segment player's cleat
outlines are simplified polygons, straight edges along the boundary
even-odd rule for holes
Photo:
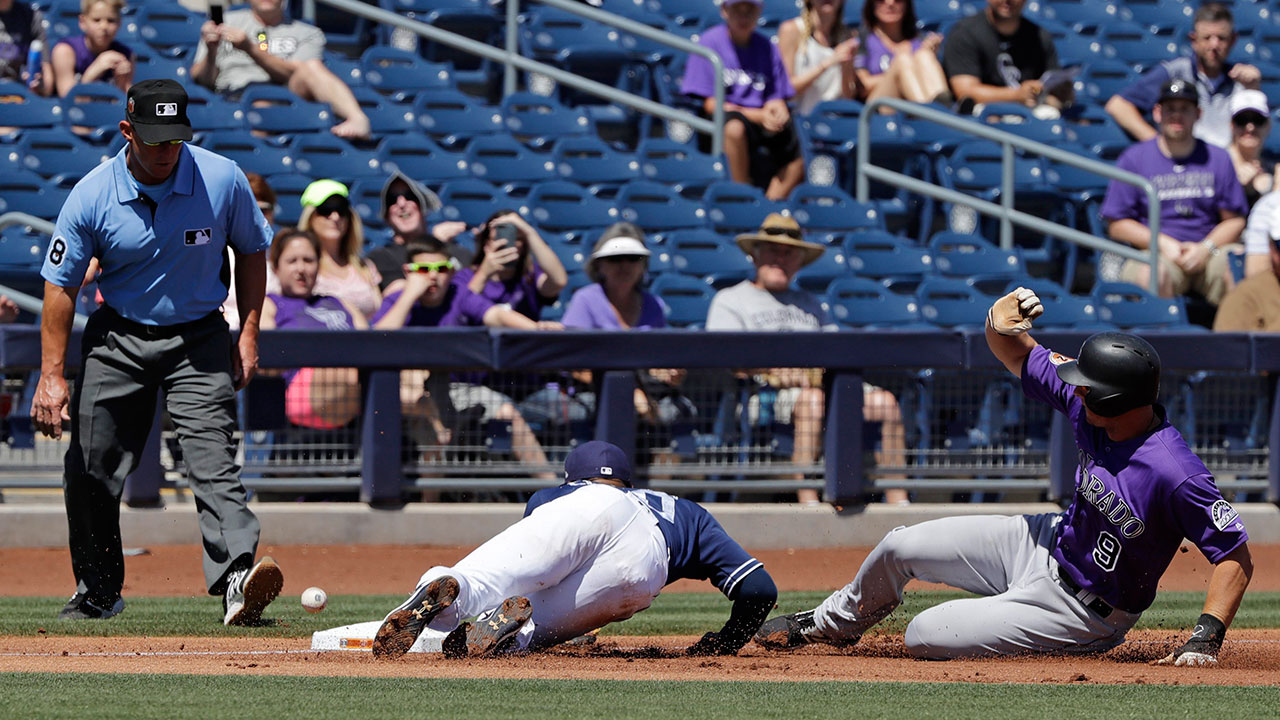
[[[494,656],[510,650],[514,647],[519,630],[532,618],[532,604],[527,597],[513,596],[506,599],[500,607],[482,614],[472,623],[464,623],[448,635],[442,643],[442,653],[451,658]]]
[[[125,606],[124,600],[118,596],[112,603],[97,604],[89,601],[87,593],[76,592],[69,600],[56,617],[60,620],[100,619],[112,618],[122,612]]]
[[[823,637],[817,630],[813,616],[813,610],[793,614],[779,616],[763,623],[753,638],[756,643],[770,650],[791,649],[813,643],[823,643],[837,645],[853,645],[858,640],[836,642]]]
[[[259,621],[264,610],[279,594],[283,585],[283,575],[280,568],[271,557],[265,556],[249,570],[235,570],[228,574],[227,588],[224,597],[224,626],[242,626],[251,625]]]
[[[442,576],[416,588],[415,592],[401,605],[389,613],[375,635],[372,647],[373,656],[381,658],[397,658],[407,653],[430,621],[443,610],[451,606],[458,596],[459,585],[456,579],[450,576]]]

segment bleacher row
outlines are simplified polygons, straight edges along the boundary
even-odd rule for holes
[[[187,82],[197,143],[265,176],[280,196],[278,223],[296,222],[301,191],[313,178],[330,177],[349,183],[371,247],[387,241],[377,196],[388,172],[402,171],[437,191],[445,205],[434,219],[463,220],[473,227],[499,208],[516,207],[553,245],[572,273],[570,291],[586,281],[579,268],[599,230],[617,220],[632,220],[654,235],[653,288],[669,303],[672,325],[699,325],[710,292],[747,276],[751,270],[732,242],[732,234],[754,229],[769,211],[787,211],[831,250],[799,276],[802,286],[824,294],[837,319],[848,325],[884,325],[883,318],[949,327],[974,323],[987,294],[1028,282],[1056,306],[1049,312],[1071,326],[1184,327],[1187,319],[1181,300],[1156,300],[1137,288],[1094,282],[1087,253],[1053,239],[1019,232],[1013,252],[991,247],[994,228],[961,209],[876,186],[871,204],[851,199],[860,102],[826,102],[798,122],[810,178],[787,203],[771,203],[757,189],[728,181],[725,161],[699,152],[687,127],[651,120],[532,75],[522,78],[527,91],[498,100],[498,66],[319,5],[316,20],[331,42],[325,62],[353,91],[373,123],[372,141],[352,144],[326,132],[335,120],[326,106],[302,102],[281,87],[253,86],[235,103]],[[1181,2],[1058,1],[1027,4],[1026,14],[1053,32],[1063,63],[1085,65],[1077,83],[1078,102],[1062,120],[1040,120],[1019,106],[989,105],[980,117],[1019,134],[1091,157],[1114,159],[1131,141],[1100,109],[1103,101],[1153,63],[1184,51],[1191,7]],[[0,84],[0,95],[22,100],[0,104],[0,126],[17,128],[0,140],[0,212],[17,209],[52,220],[74,181],[121,146],[122,92],[104,84],[80,85],[62,100],[31,97],[17,84]],[[520,36],[522,53],[671,105],[688,105],[678,92],[684,54],[551,8],[526,3]],[[872,119],[872,162],[991,200],[998,199],[1000,146],[930,123],[882,115]],[[133,2],[118,38],[138,53],[136,78],[167,76],[185,80],[204,17],[168,0]],[[1037,158],[1019,157],[1016,168],[1018,208],[1100,235],[1096,210],[1106,186],[1101,178]],[[380,0],[381,7],[499,45],[503,7],[465,0]],[[1261,67],[1273,105],[1280,105],[1280,66],[1271,64],[1271,47],[1280,35],[1273,3],[1236,2],[1232,5],[1241,38],[1232,57]],[[603,9],[688,37],[720,21],[711,0],[605,0]],[[37,271],[47,238],[20,227],[5,230],[0,269],[6,279]],[[916,1],[921,27],[944,32],[956,20],[981,8],[981,2]],[[51,40],[74,31],[79,2],[56,0],[43,6]],[[798,12],[793,0],[766,0],[762,25],[767,31]],[[848,0],[845,17],[855,23],[862,3]],[[1268,139],[1267,153],[1280,157],[1280,132]]]

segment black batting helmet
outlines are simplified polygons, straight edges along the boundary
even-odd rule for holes
[[[1117,332],[1102,332],[1089,337],[1081,347],[1079,358],[1056,366],[1057,375],[1066,383],[1088,388],[1084,400],[1086,407],[1099,416],[1114,417],[1136,408],[1155,403],[1158,395],[1161,366],[1158,354],[1148,342],[1136,336]]]

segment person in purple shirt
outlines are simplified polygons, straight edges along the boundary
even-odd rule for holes
[[[752,158],[761,145],[767,150],[772,166],[764,187],[769,200],[785,200],[796,186],[803,182],[805,173],[798,138],[786,101],[795,94],[779,51],[767,37],[754,31],[762,11],[762,0],[724,0],[721,4],[721,15],[725,22],[702,33],[698,43],[718,53],[724,64],[725,115],[724,146],[732,180],[753,185]],[[682,82],[682,93],[702,99],[702,110],[709,117],[714,112],[716,78],[712,64],[700,55],[690,55]]]
[[[121,12],[124,5],[123,0],[82,0],[79,26],[84,35],[61,39],[52,49],[51,61],[54,77],[54,89],[59,97],[65,96],[77,83],[110,82],[123,91],[127,91],[132,82],[133,72],[133,51],[115,39],[121,23]]]
[[[1215,306],[1232,286],[1227,252],[1244,250],[1238,241],[1246,223],[1247,203],[1228,152],[1192,136],[1192,127],[1200,114],[1196,86],[1183,79],[1166,82],[1152,114],[1159,127],[1159,136],[1128,148],[1117,161],[1117,167],[1150,179],[1160,200],[1160,218],[1158,287],[1161,297],[1173,297],[1194,289]],[[1111,239],[1141,250],[1150,248],[1151,232],[1146,224],[1148,211],[1146,195],[1135,186],[1112,179],[1100,210]],[[1147,288],[1151,270],[1148,262],[1127,259],[1120,270],[1120,279]]]
[[[555,253],[535,229],[513,210],[503,209],[494,213],[475,234],[476,252],[471,267],[459,270],[453,280],[461,292],[479,295],[494,303],[507,305],[534,321],[539,320],[542,308],[555,302],[568,281],[566,270]],[[543,329],[559,329],[559,324],[552,324]]]
[[[268,254],[269,262],[280,284],[280,293],[268,293],[264,301],[260,325],[261,329],[338,330],[367,329],[368,325],[361,313],[352,306],[336,297],[314,294],[321,251],[319,240],[308,231],[285,229],[276,234]],[[360,414],[360,386],[357,369],[353,368],[302,368],[282,373],[286,383],[286,417],[295,425],[317,429],[334,429],[346,426]]]
[[[1064,414],[1073,428],[1080,459],[1074,498],[1065,512],[1039,515],[951,517],[895,529],[872,551],[851,584],[830,596],[816,610],[766,621],[755,639],[766,647],[785,648],[817,642],[847,646],[896,608],[908,579],[945,583],[982,596],[946,602],[918,614],[904,633],[907,650],[917,658],[944,659],[996,654],[1101,652],[1117,646],[1154,600],[1159,580],[1186,537],[1215,565],[1202,613],[1189,640],[1158,662],[1182,666],[1216,664],[1227,626],[1232,622],[1253,572],[1248,537],[1240,517],[1220,493],[1210,472],[1191,450],[1157,401],[1161,361],[1152,346],[1136,336],[1108,331],[1086,339],[1077,361],[1041,347],[1027,332],[1045,309],[1032,290],[1019,288],[997,300],[989,310],[985,334],[990,351],[1021,381],[1024,394]]]

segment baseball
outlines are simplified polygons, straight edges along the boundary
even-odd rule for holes
[[[301,597],[301,603],[305,610],[310,613],[318,613],[324,610],[327,604],[327,594],[322,588],[312,586],[302,592]]]

